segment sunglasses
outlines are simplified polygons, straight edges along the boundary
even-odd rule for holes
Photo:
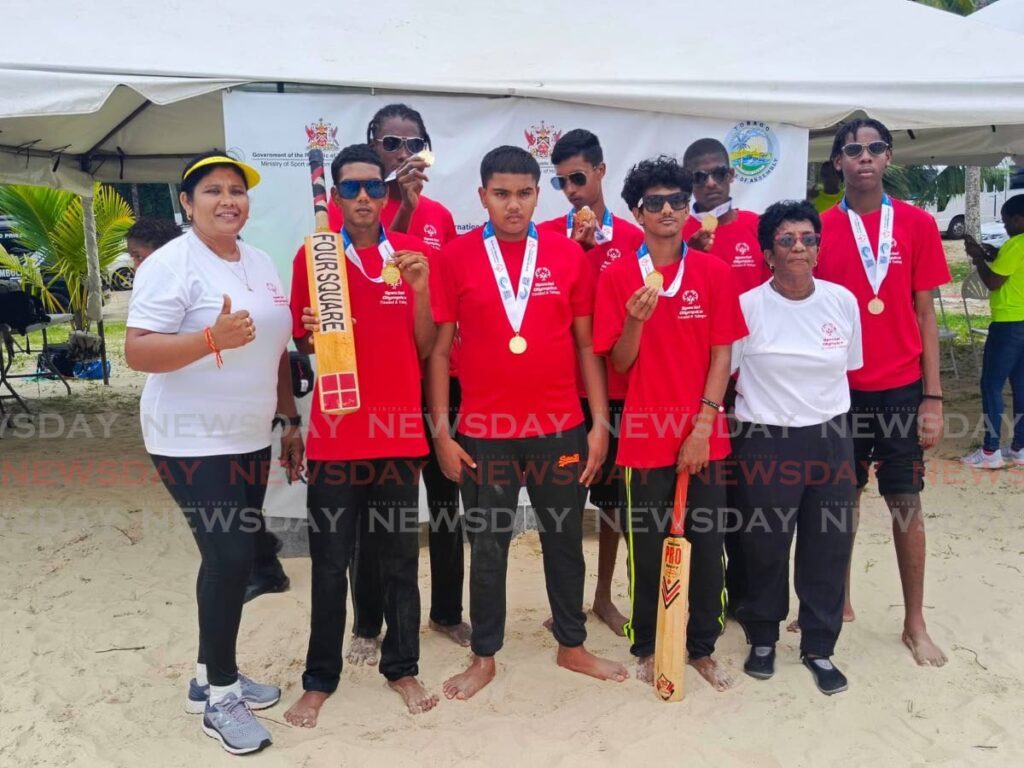
[[[568,183],[572,183],[575,187],[583,186],[587,183],[588,179],[587,175],[582,172],[578,171],[562,176],[552,176],[551,183],[555,190],[561,191]]]
[[[658,213],[662,211],[667,202],[674,211],[685,210],[689,204],[689,195],[681,192],[664,195],[653,194],[644,196],[641,202],[643,207],[647,212],[654,213]]]
[[[709,178],[713,178],[718,183],[724,183],[728,178],[731,170],[729,166],[719,166],[708,171],[698,170],[693,172],[692,176],[695,185],[701,186],[705,185]]]
[[[849,158],[856,158],[861,156],[866,149],[872,156],[880,156],[890,149],[890,145],[884,141],[874,141],[866,144],[857,142],[847,143],[841,147],[841,151]]]
[[[387,152],[397,152],[403,145],[412,154],[416,154],[427,148],[427,143],[425,139],[418,137],[403,137],[388,135],[374,140],[381,144],[382,148]]]
[[[793,234],[785,234],[774,239],[775,244],[785,249],[792,249],[798,241],[803,244],[806,248],[812,248],[816,247],[820,244],[821,236],[816,233],[804,233],[798,236]]]
[[[358,197],[361,189],[365,189],[368,196],[373,199],[382,199],[387,193],[387,187],[385,182],[380,179],[372,179],[370,180],[344,180],[337,184],[337,188],[340,198],[347,200],[351,200]]]

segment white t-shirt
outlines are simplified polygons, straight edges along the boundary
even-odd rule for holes
[[[217,256],[191,231],[155,251],[141,265],[135,277],[126,326],[165,334],[192,333],[213,325],[222,309],[224,293],[231,297],[231,311],[248,310],[255,326],[255,339],[244,347],[222,351],[223,367],[218,369],[212,352],[177,371],[149,374],[139,404],[145,447],[150,454],[173,456],[199,456],[247,453],[264,448],[271,444],[271,423],[276,410],[278,365],[290,338],[292,322],[288,302],[274,265],[265,253],[240,242],[241,262],[229,263]]]
[[[739,299],[750,334],[732,346],[732,367],[739,372],[735,413],[739,421],[780,426],[800,427],[821,424],[849,410],[850,400],[847,371],[859,369],[863,364],[859,310],[854,295],[843,286],[815,278],[815,290],[808,298],[798,301],[787,300],[767,283],[743,294]]]

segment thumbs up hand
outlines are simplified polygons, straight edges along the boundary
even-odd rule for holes
[[[255,337],[255,329],[253,321],[248,311],[242,310],[235,312],[231,311],[231,297],[225,294],[221,312],[211,330],[217,348],[223,350],[241,347],[253,341]]]

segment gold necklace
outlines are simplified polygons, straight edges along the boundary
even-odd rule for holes
[[[229,272],[244,285],[249,292],[253,291],[247,277],[247,273],[244,262],[242,252],[236,246],[236,251],[239,257],[237,262],[232,262],[219,256],[218,259],[227,267]],[[241,268],[242,274],[240,275],[232,265],[237,263]]]

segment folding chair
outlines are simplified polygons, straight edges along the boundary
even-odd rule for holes
[[[966,322],[973,355],[976,364],[980,366],[980,362],[975,340],[976,335],[986,339],[988,335],[988,328],[977,328],[972,325],[968,304],[968,300],[975,300],[988,301],[990,292],[981,279],[976,269],[972,270],[970,274],[966,277],[962,285],[961,294]]]
[[[933,290],[933,298],[938,300],[940,323],[938,330],[938,337],[940,346],[945,343],[949,351],[950,356],[951,368],[954,374],[955,378],[959,378],[957,362],[955,352],[956,333],[950,329],[945,311],[940,289],[937,288]],[[950,370],[948,368],[939,370]]]

